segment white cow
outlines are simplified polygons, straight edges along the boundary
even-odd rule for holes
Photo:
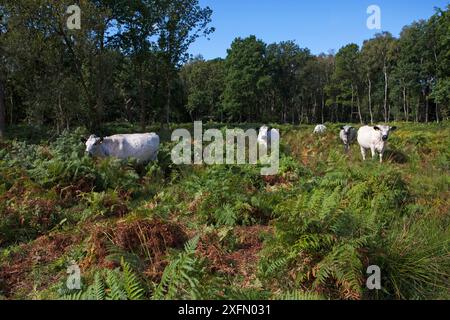
[[[154,133],[146,133],[142,134],[120,134],[102,138],[92,135],[87,139],[81,139],[86,145],[86,153],[94,157],[114,157],[120,159],[124,159],[134,158],[138,160],[138,162],[143,163],[156,160],[158,155],[160,140],[159,136]]]
[[[382,125],[372,127],[370,126],[364,126],[359,129],[357,139],[359,144],[361,148],[361,153],[364,161],[366,158],[366,150],[370,148],[372,155],[373,159],[376,155],[377,151],[380,155],[380,163],[384,162],[383,161],[383,156],[389,135],[392,131],[396,131],[397,127],[393,127]]]
[[[257,141],[257,142],[261,151],[264,152],[264,150],[270,150],[272,143],[279,143],[280,135],[279,136],[279,131],[276,129],[271,129],[267,126],[263,125],[259,130]]]
[[[340,136],[340,138],[344,144],[345,153],[346,152],[348,152],[351,144],[356,140],[357,136],[357,132],[355,128],[351,126],[346,125],[346,126],[341,127]]]
[[[315,127],[314,132],[316,134],[324,134],[326,132],[327,128],[325,125],[321,124]]]

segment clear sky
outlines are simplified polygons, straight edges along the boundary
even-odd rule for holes
[[[399,35],[402,27],[416,20],[429,18],[434,12],[435,7],[445,8],[450,2],[450,0],[285,0],[200,0],[201,6],[209,6],[213,11],[212,24],[217,30],[210,36],[210,40],[201,37],[190,47],[190,53],[194,55],[201,54],[204,58],[209,59],[226,56],[226,51],[235,37],[245,37],[253,34],[267,43],[279,42],[286,40],[295,40],[300,46],[309,48],[313,54],[325,53],[332,49],[336,50],[349,43],[356,43],[361,45],[364,40],[370,38],[379,31],[389,31],[395,36]],[[366,12],[369,5],[378,5],[381,10],[381,30],[369,30],[365,24],[369,16]]]

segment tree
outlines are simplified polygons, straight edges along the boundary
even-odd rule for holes
[[[214,28],[207,26],[211,21],[212,10],[208,7],[202,8],[199,4],[198,0],[162,0],[163,18],[159,27],[160,29],[158,44],[162,54],[163,60],[165,63],[166,87],[167,91],[166,114],[166,123],[170,123],[170,113],[172,90],[172,81],[177,71],[182,63],[187,61],[189,56],[187,52],[190,45],[201,35],[206,36],[214,32]]]
[[[450,44],[450,39],[448,35],[450,32],[450,5],[448,5],[447,10],[437,9],[437,12],[431,17],[430,21],[433,25],[433,31],[435,35],[435,51],[434,51],[436,79],[431,96],[435,101],[436,105],[436,119],[439,123],[439,105],[441,105],[441,114],[448,119],[448,107],[450,103],[450,50],[449,52]]]
[[[254,36],[234,39],[225,59],[207,61],[189,58],[188,48],[198,37],[211,35],[211,9],[200,5],[198,0],[84,0],[78,2],[82,11],[82,30],[69,30],[66,25],[67,18],[66,9],[73,1],[29,0],[5,0],[0,6],[0,84],[0,135],[4,134],[5,122],[52,126],[57,133],[74,125],[85,125],[94,131],[106,122],[124,119],[140,123],[143,131],[149,121],[188,121],[205,118],[226,121],[312,123],[331,121],[385,121],[402,119],[427,122],[448,119],[450,98],[450,39],[450,7],[439,9],[427,20],[414,22],[403,29],[398,40],[385,31],[366,41],[360,50],[356,44],[345,45],[338,52],[313,56],[307,48],[302,48],[292,40],[267,45]]]
[[[266,75],[266,60],[265,62],[266,47],[265,43],[253,36],[244,39],[240,38],[235,39],[228,50],[228,55],[225,62],[225,89],[223,95],[223,106],[225,113],[229,116],[229,120],[237,120],[240,121],[253,119],[255,114],[253,111],[260,110],[259,98],[261,81]]]
[[[2,38],[3,40],[3,35],[7,30],[7,21],[6,12],[3,6],[0,6],[0,139],[2,139],[5,133],[5,121],[6,123],[5,117],[6,113],[5,90],[5,81],[6,77],[5,76],[6,70],[3,69],[6,63],[6,59],[5,54],[6,54],[3,49]]]
[[[158,25],[162,24],[163,16],[163,10],[161,1],[143,0],[132,0],[125,3],[116,9],[116,17],[117,21],[122,27],[115,37],[115,45],[130,59],[131,65],[129,70],[131,77],[137,79],[137,98],[139,106],[141,130],[145,131],[148,110],[147,105],[150,99],[146,99],[146,91],[148,91],[150,82],[148,80],[151,76],[148,71],[155,59],[154,47],[151,38],[158,34]]]
[[[344,101],[348,100],[348,96],[351,96],[351,115],[353,113],[356,100],[357,111],[360,123],[363,123],[360,101],[360,92],[362,85],[362,80],[360,77],[360,60],[360,54],[358,45],[354,44],[350,44],[340,49],[335,58],[335,71],[333,77],[334,81],[341,83],[343,92],[342,94]]]
[[[373,84],[382,74],[383,82],[383,113],[384,121],[388,123],[390,116],[389,103],[388,99],[389,81],[389,76],[394,64],[395,40],[390,33],[386,32],[377,34],[374,38],[364,42],[361,57],[363,61],[363,65],[366,75],[368,86],[369,111],[372,124],[374,120],[372,108],[372,95],[374,87]]]
[[[269,67],[271,70],[272,83],[278,95],[282,106],[281,117],[281,122],[287,122],[289,112],[291,115],[291,121],[294,122],[296,109],[296,100],[302,96],[300,88],[304,85],[308,74],[304,72],[308,62],[312,57],[308,49],[302,49],[293,41],[286,41],[272,44],[267,47],[267,58]],[[301,115],[304,113],[300,111]]]
[[[221,59],[206,61],[199,57],[190,61],[181,69],[180,76],[183,82],[186,98],[186,108],[190,115],[191,120],[195,121],[205,117],[209,117],[222,121],[221,96],[223,92],[224,78],[224,61]]]

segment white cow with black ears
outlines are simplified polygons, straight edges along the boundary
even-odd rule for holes
[[[344,148],[345,152],[348,152],[350,148],[350,145],[356,140],[357,136],[357,132],[355,128],[351,126],[347,125],[341,127],[340,134],[339,133],[340,138],[344,145]]]
[[[392,127],[384,125],[373,126],[365,126],[361,127],[358,131],[358,135],[357,139],[359,144],[361,148],[361,153],[364,161],[366,158],[366,150],[370,149],[372,154],[372,158],[376,157],[376,152],[378,152],[380,156],[380,163],[384,162],[383,161],[383,155],[389,136],[391,132],[398,128],[394,126]]]

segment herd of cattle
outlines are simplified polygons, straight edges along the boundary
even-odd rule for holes
[[[156,160],[159,151],[160,139],[156,133],[146,133],[142,134],[120,134],[102,138],[92,134],[88,139],[81,139],[86,146],[86,153],[91,156],[96,157],[114,157],[120,159],[125,159],[134,158],[139,162],[144,163]],[[364,126],[357,130],[353,127],[348,125],[341,127],[339,136],[347,153],[351,144],[357,140],[360,146],[363,160],[366,160],[366,151],[370,149],[373,159],[378,152],[380,156],[380,162],[383,162],[383,155],[390,133],[397,128],[385,125],[371,126]],[[258,138],[258,144],[270,147],[274,138],[271,137],[275,134],[279,140],[279,134],[278,130],[271,130],[266,126],[260,127]],[[326,125],[317,125],[314,130],[314,134],[324,134],[327,130]]]
[[[371,126],[364,126],[356,130],[353,126],[342,126],[340,131],[339,136],[344,145],[345,151],[348,152],[350,145],[357,140],[360,147],[363,160],[366,160],[366,151],[370,149],[373,159],[376,155],[378,152],[381,164],[383,161],[383,156],[390,133],[396,130],[398,127],[385,125]],[[314,130],[314,133],[319,134],[325,133],[327,129],[325,125],[317,125]]]

